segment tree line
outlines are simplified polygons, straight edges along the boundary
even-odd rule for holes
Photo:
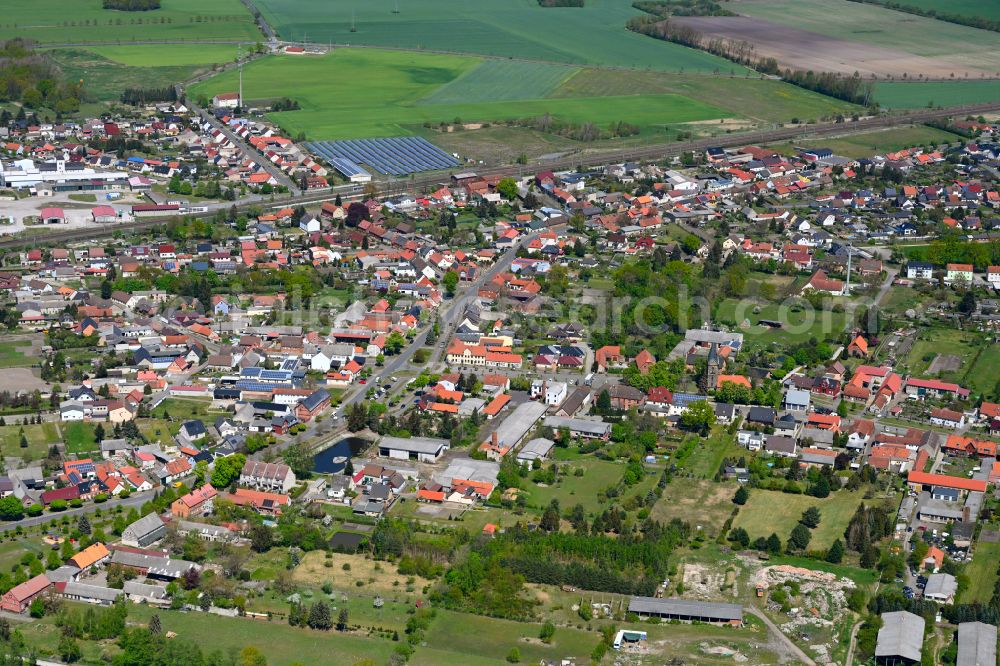
[[[172,86],[165,86],[157,88],[126,88],[123,92],[120,99],[125,104],[136,106],[140,106],[152,102],[170,102],[177,101],[178,98],[176,89]]]
[[[678,16],[735,16],[735,13],[723,8],[719,3],[712,0],[638,0],[631,5],[639,10],[660,18],[666,18],[671,15]]]

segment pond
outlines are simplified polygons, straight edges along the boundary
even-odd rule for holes
[[[355,456],[369,444],[368,440],[356,437],[347,437],[340,440],[328,448],[316,454],[313,459],[315,472],[325,474],[338,474],[343,472],[348,458]]]

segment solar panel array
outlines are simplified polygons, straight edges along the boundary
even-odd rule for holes
[[[356,176],[366,176],[370,177],[370,174],[352,161],[345,158],[336,157],[328,160],[332,166],[344,176],[348,178],[352,178]]]
[[[307,143],[308,148],[332,164],[338,159],[345,159],[356,164],[366,164],[384,174],[399,176],[424,171],[452,168],[460,164],[452,156],[420,137],[398,137],[392,138],[329,141]]]

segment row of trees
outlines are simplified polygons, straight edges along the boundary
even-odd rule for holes
[[[177,101],[178,98],[176,89],[172,86],[165,86],[156,88],[126,88],[123,92],[120,99],[123,103],[136,106],[139,106],[154,102],[170,102]]]

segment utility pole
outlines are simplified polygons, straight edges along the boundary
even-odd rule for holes
[[[237,57],[239,69],[239,80],[238,101],[238,105],[241,110],[243,109],[243,67],[242,44],[241,42],[238,46],[238,55]]]
[[[850,290],[851,284],[850,285],[852,265],[853,246],[848,244],[848,258],[847,275],[847,279],[845,287],[845,295],[850,297]]]

